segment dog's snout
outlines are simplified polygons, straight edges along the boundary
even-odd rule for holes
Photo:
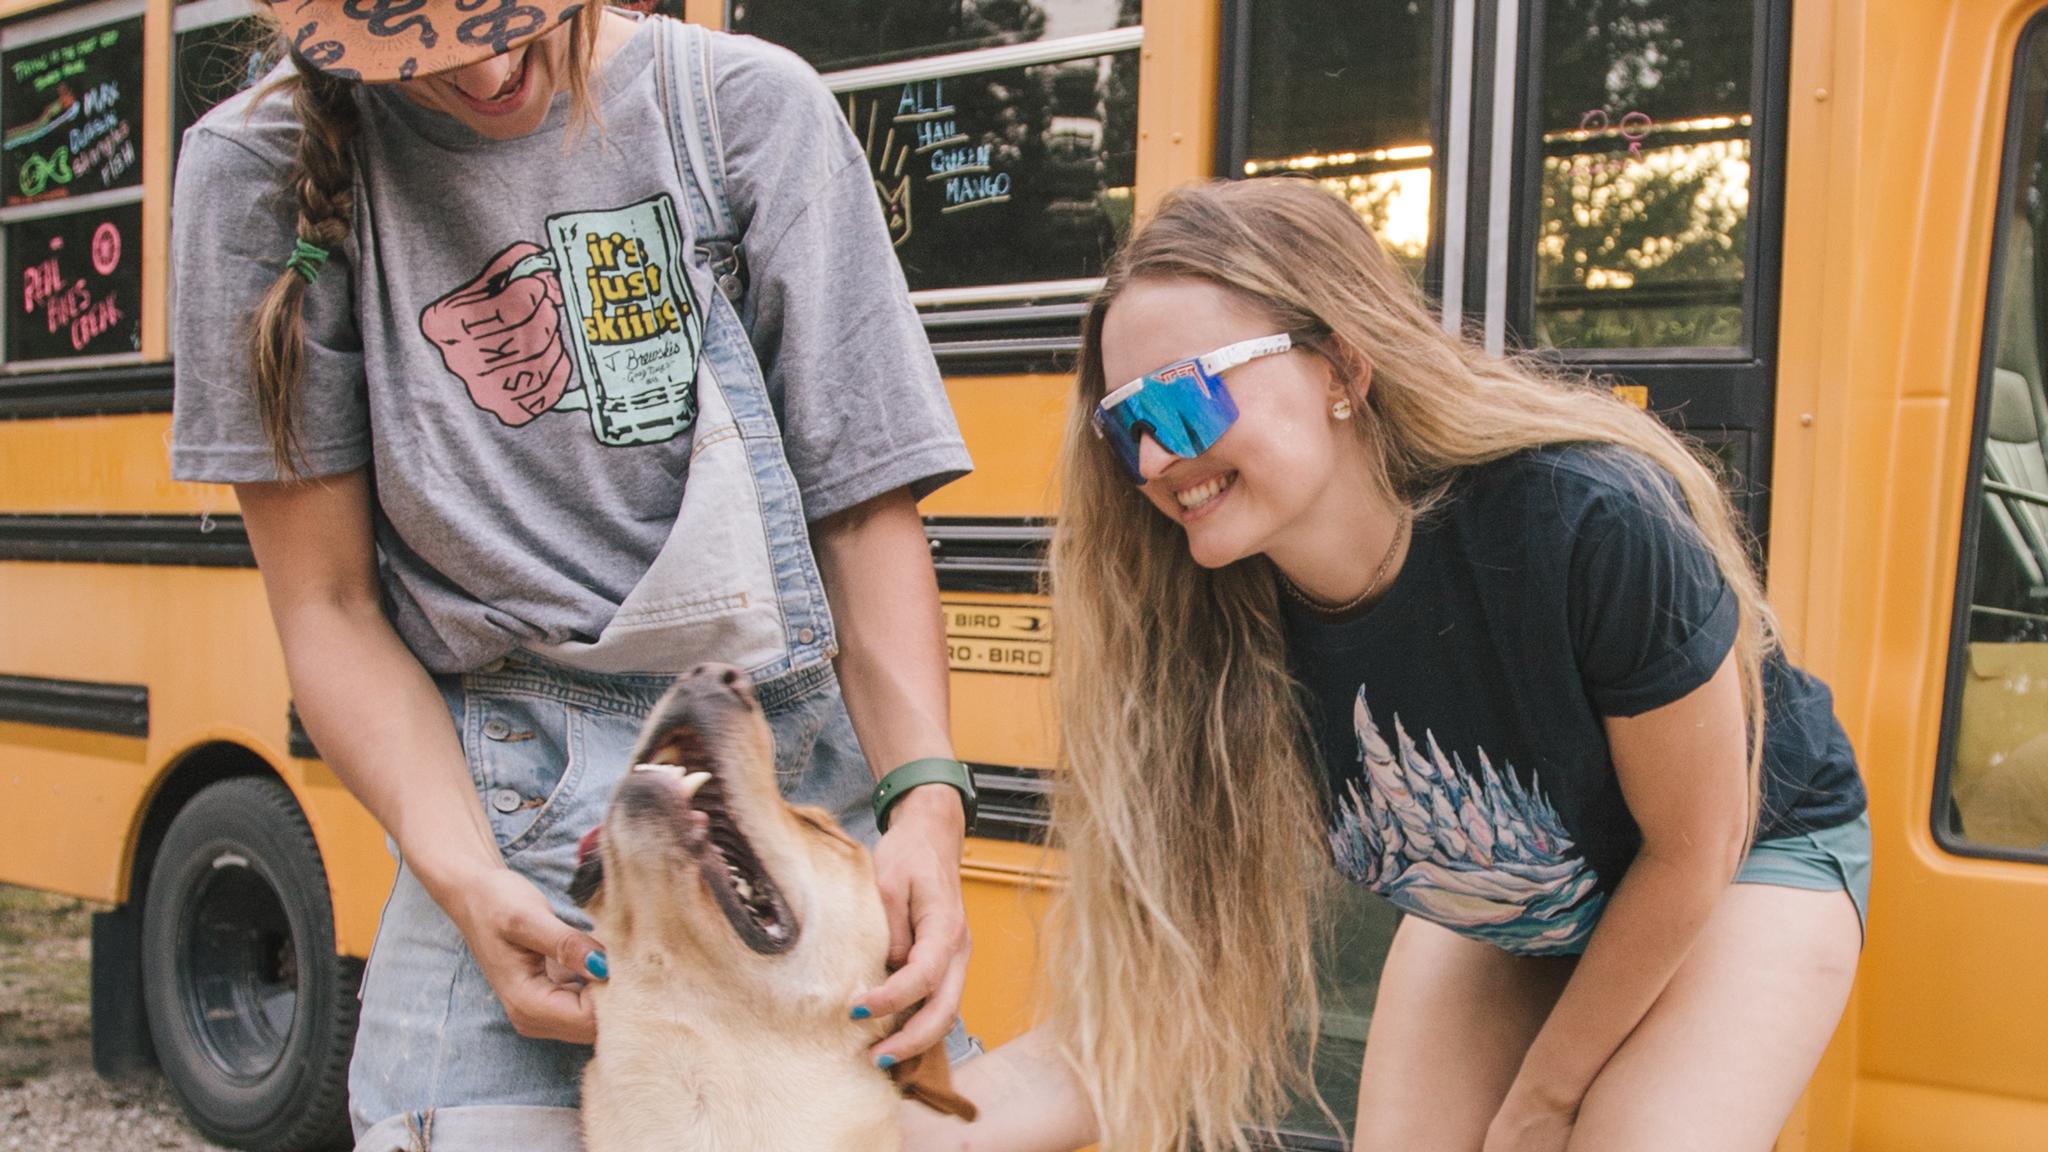
[[[752,701],[752,685],[746,674],[736,667],[720,664],[702,664],[691,669],[680,677],[676,686],[691,695],[701,692],[712,694],[725,693],[744,701]]]

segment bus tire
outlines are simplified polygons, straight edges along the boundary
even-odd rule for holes
[[[289,789],[274,779],[245,776],[211,785],[194,796],[172,821],[154,863],[145,899],[142,936],[142,983],[150,1032],[170,1089],[195,1127],[214,1142],[259,1152],[295,1152],[348,1145],[347,1069],[355,1034],[361,961],[336,955],[333,909],[319,847]]]

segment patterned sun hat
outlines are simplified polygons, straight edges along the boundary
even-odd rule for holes
[[[583,8],[582,0],[271,0],[271,9],[296,53],[322,73],[370,83],[410,79],[459,68],[514,49],[544,35],[576,16]]]

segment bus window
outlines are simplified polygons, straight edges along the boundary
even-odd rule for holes
[[[2042,236],[2048,106],[2048,37],[2036,28],[2022,50],[1996,247],[2001,265],[1995,277],[1974,451],[1975,480],[1965,513],[1965,555],[1958,574],[1962,600],[1953,638],[1945,771],[1936,810],[1948,814],[1940,833],[1953,848],[2033,853],[2048,859],[2048,402],[2044,402],[2044,270]]]
[[[1130,50],[963,74],[916,74],[916,66],[881,83],[863,84],[860,72],[828,75],[855,134],[864,148],[904,274],[912,290],[977,288],[1097,277],[1130,221],[1135,174],[1137,51]]]
[[[272,36],[266,23],[253,13],[251,0],[199,0],[179,6],[174,13],[174,67],[173,142],[174,156],[186,130],[214,106],[259,81],[269,71]]]
[[[1316,0],[1281,0],[1250,5],[1246,47],[1243,175],[1262,176],[1286,173],[1312,176],[1347,199],[1372,228],[1392,256],[1420,281],[1430,236],[1432,183],[1431,68],[1435,5],[1417,0],[1369,0],[1337,6]]]
[[[1535,265],[1534,343],[1560,349],[1738,347],[1745,344],[1745,282],[1755,111],[1761,105],[1752,67],[1757,17],[1755,0],[1636,0],[1622,20],[1601,0],[1544,0],[1540,100],[1542,164]]]
[[[142,199],[144,24],[140,2],[116,0],[10,24],[0,34],[0,111],[4,111],[5,160],[0,165],[4,193],[0,221],[6,283],[17,308],[8,308],[0,325],[0,355],[9,367],[82,367],[139,361],[142,347]]]
[[[822,73],[913,58],[1097,33],[1140,23],[1140,0],[807,0],[734,0],[729,9],[728,29],[774,41],[797,52]]]

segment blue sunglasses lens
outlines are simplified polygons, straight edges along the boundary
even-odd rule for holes
[[[1208,375],[1192,362],[1146,376],[1138,390],[1108,410],[1098,407],[1093,420],[1132,477],[1142,480],[1139,464],[1139,437],[1148,433],[1164,450],[1183,458],[1193,458],[1208,450],[1236,420],[1239,411],[1220,377]]]

